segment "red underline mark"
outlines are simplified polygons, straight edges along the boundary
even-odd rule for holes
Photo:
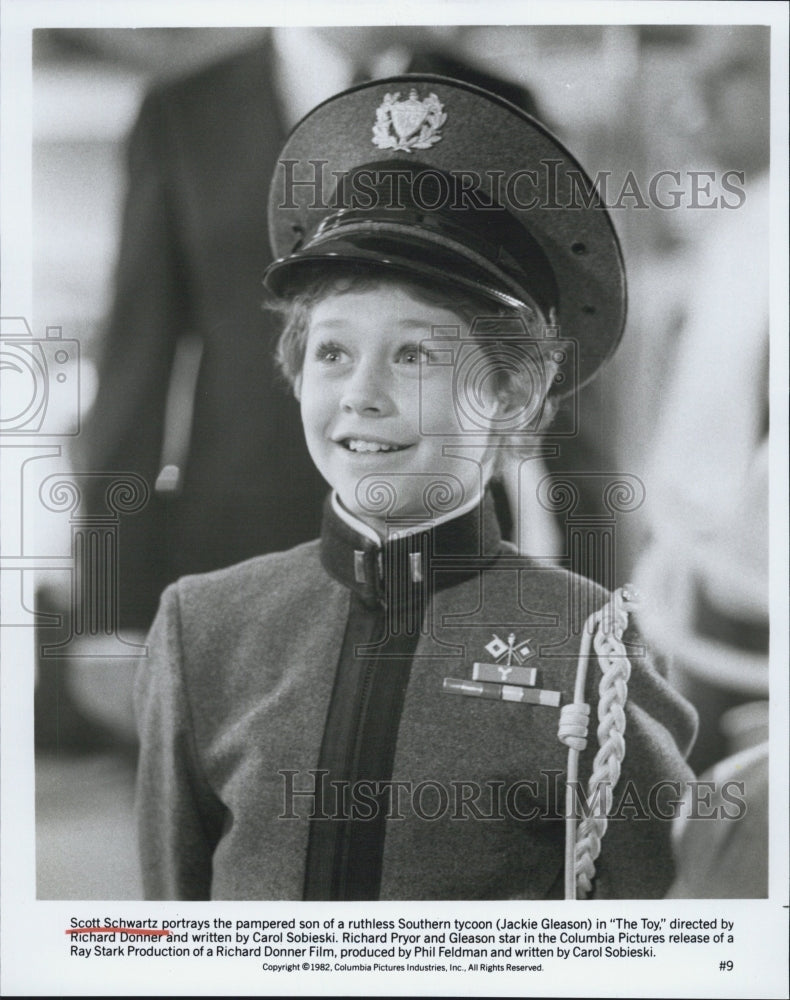
[[[65,930],[65,934],[100,933],[114,933],[118,932],[152,936],[160,936],[164,935],[169,936],[172,932],[168,929],[151,929],[127,927],[122,927],[90,927],[70,928]]]

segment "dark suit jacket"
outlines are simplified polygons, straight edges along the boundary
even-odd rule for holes
[[[273,362],[275,323],[263,310],[262,275],[270,260],[266,220],[268,187],[285,135],[276,104],[267,42],[186,79],[154,91],[145,100],[129,144],[129,183],[114,303],[106,334],[98,395],[87,432],[86,464],[90,470],[133,471],[145,477],[152,489],[160,468],[164,414],[176,344],[184,334],[197,334],[204,344],[182,494],[167,500],[154,495],[142,513],[124,519],[121,527],[120,570],[121,619],[125,624],[147,626],[165,584],[187,572],[206,570],[262,552],[286,547],[317,534],[325,488],[304,447],[297,405],[276,377]]]

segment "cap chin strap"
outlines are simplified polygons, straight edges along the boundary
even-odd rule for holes
[[[595,862],[601,852],[601,841],[606,832],[613,801],[613,791],[619,779],[625,752],[625,707],[631,668],[622,637],[628,625],[628,614],[640,605],[638,594],[632,586],[628,585],[615,591],[607,605],[588,617],[584,627],[578,660],[573,702],[561,708],[558,738],[568,749],[565,820],[565,899],[584,898],[590,892],[595,874]],[[587,810],[577,829],[576,809],[579,755],[586,748],[590,706],[583,700],[591,645],[597,655],[602,674],[599,684],[598,719],[597,735],[599,748],[596,754],[587,787]]]

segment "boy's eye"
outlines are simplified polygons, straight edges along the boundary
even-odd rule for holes
[[[342,347],[333,342],[320,343],[316,348],[314,356],[316,361],[332,364],[343,360],[346,354]]]
[[[416,365],[425,360],[426,354],[417,344],[404,346],[400,351],[398,355],[398,360],[403,363],[411,365]]]

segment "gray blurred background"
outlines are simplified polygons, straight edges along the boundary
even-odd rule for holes
[[[591,174],[611,170],[615,198],[631,171],[648,204],[627,196],[613,213],[628,269],[630,312],[622,348],[593,388],[597,435],[606,445],[612,468],[641,478],[648,501],[618,524],[618,583],[633,576],[646,582],[652,598],[645,629],[655,648],[674,657],[674,677],[704,713],[704,747],[695,763],[700,769],[764,738],[767,685],[767,466],[761,456],[767,434],[764,360],[767,356],[766,269],[746,268],[742,288],[737,284],[742,262],[765,250],[767,210],[763,183],[768,164],[768,33],[766,29],[657,26],[445,27],[437,32],[443,46],[468,62],[530,89],[543,116]],[[125,142],[146,92],[156,82],[186,73],[260,41],[265,29],[36,30],[34,34],[34,331],[56,324],[82,345],[82,408],[86,414],[95,395],[97,358],[110,305],[125,185]],[[61,697],[76,705],[103,738],[42,748],[37,760],[38,892],[40,898],[138,898],[131,815],[135,747],[130,693],[134,659],[105,659],[87,656],[71,661]],[[688,207],[688,170],[721,171],[744,170],[745,203],[734,212]],[[686,204],[675,210],[662,210],[647,199],[649,180],[660,170],[681,171]],[[67,557],[71,540],[64,519],[53,518],[42,526],[41,551]],[[711,344],[732,342],[743,337],[748,365],[736,358],[711,363]],[[68,594],[67,574],[54,571],[46,583]],[[392,47],[407,42],[409,29],[392,29]],[[37,684],[49,683],[42,667]],[[710,376],[712,391],[700,391]]]

